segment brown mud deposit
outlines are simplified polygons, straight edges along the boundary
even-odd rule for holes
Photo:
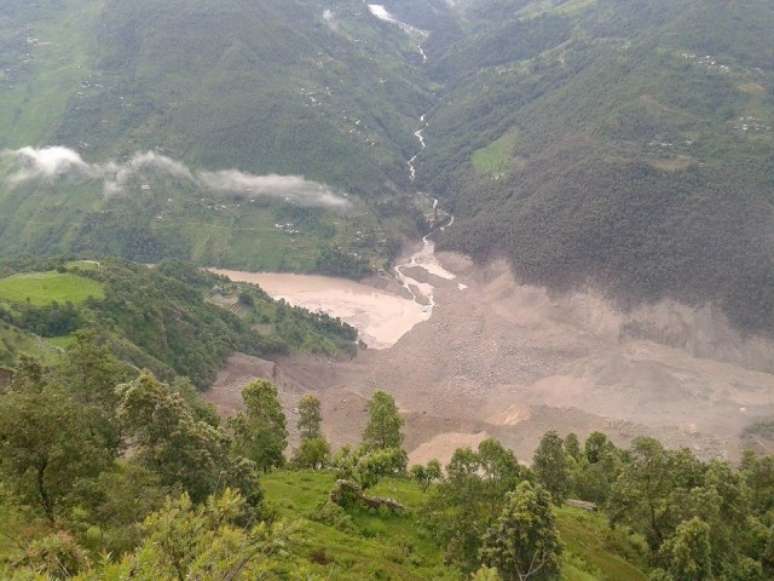
[[[210,269],[214,273],[225,276],[233,281],[257,284],[273,297],[314,312],[322,311],[340,318],[359,329],[361,338],[370,348],[383,349],[393,345],[416,324],[427,319],[429,315],[425,308],[408,297],[366,284],[334,277],[280,273],[254,273],[230,270]]]
[[[554,296],[544,289],[517,284],[505,262],[495,262],[486,267],[474,267],[468,259],[453,255],[438,255],[440,262],[458,277],[453,280],[424,272],[421,283],[432,283],[435,307],[430,318],[415,325],[388,349],[362,351],[353,361],[332,361],[300,355],[278,361],[275,369],[258,362],[246,366],[242,356],[235,357],[207,397],[222,404],[235,385],[269,372],[281,388],[291,424],[295,423],[294,404],[303,392],[314,391],[322,401],[326,433],[335,445],[357,441],[365,421],[365,403],[372,391],[381,387],[394,395],[406,417],[406,446],[414,460],[447,459],[458,445],[475,445],[486,436],[496,437],[515,450],[521,461],[529,459],[541,435],[551,428],[584,436],[594,430],[604,430],[621,444],[645,433],[659,437],[669,446],[687,446],[704,456],[739,456],[739,432],[757,418],[774,414],[774,376],[764,371],[774,360],[772,344],[760,339],[742,339],[712,308],[692,309],[667,301],[622,315],[596,293],[584,292]]]

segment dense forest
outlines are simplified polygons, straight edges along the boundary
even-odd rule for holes
[[[609,293],[624,305],[670,297],[695,305],[710,301],[722,307],[735,324],[750,331],[769,333],[774,329],[772,284],[774,269],[770,234],[774,221],[771,168],[774,157],[774,45],[765,30],[774,26],[774,5],[764,0],[727,3],[720,0],[545,2],[479,0],[465,3],[457,36],[437,37],[439,57],[430,64],[432,76],[445,82],[450,94],[431,111],[426,136],[432,145],[420,157],[419,181],[423,187],[444,195],[456,214],[458,227],[445,231],[441,245],[469,252],[480,259],[508,255],[519,279],[562,289],[591,285]]]
[[[81,337],[53,367],[24,357],[0,393],[0,568],[4,579],[364,579],[541,579],[764,580],[774,573],[774,458],[747,453],[738,467],[719,460],[702,462],[688,450],[668,450],[652,438],[636,438],[627,449],[616,447],[603,433],[595,432],[582,441],[574,434],[545,433],[528,468],[496,440],[484,440],[476,450],[459,448],[445,468],[436,461],[408,467],[403,442],[403,420],[391,395],[377,390],[368,404],[368,420],[359,445],[332,451],[324,436],[320,403],[312,394],[302,398],[297,412],[300,445],[287,456],[288,426],[275,386],[259,379],[243,389],[244,411],[224,422],[199,397],[191,384],[181,380],[169,385],[120,361],[96,337]]]

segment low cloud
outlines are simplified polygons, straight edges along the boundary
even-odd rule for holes
[[[243,195],[253,199],[267,197],[280,199],[292,205],[307,206],[345,207],[349,205],[348,201],[325,186],[316,182],[309,181],[299,176],[283,176],[274,174],[258,176],[241,172],[237,170],[225,170],[216,172],[201,172],[198,177],[204,185],[213,190]]]
[[[124,192],[130,181],[134,177],[140,175],[147,170],[158,170],[174,177],[194,182],[195,178],[189,168],[180,162],[154,152],[136,153],[127,163],[110,162],[104,165],[98,166],[105,180],[105,195],[115,195]]]
[[[325,185],[308,180],[300,176],[267,175],[259,176],[233,169],[210,172],[195,172],[183,163],[154,152],[137,153],[125,162],[112,161],[100,164],[90,164],[84,161],[78,152],[65,147],[56,146],[38,149],[30,147],[2,152],[2,157],[12,159],[18,167],[8,179],[14,186],[26,181],[41,179],[51,182],[69,175],[102,180],[105,196],[114,196],[126,193],[133,181],[156,172],[187,181],[200,188],[223,194],[239,195],[251,199],[269,198],[283,201],[289,204],[306,207],[345,208],[351,204],[346,198]]]
[[[75,172],[89,174],[91,169],[76,151],[63,147],[56,146],[39,149],[28,147],[13,151],[2,151],[2,158],[13,158],[17,163],[18,167],[17,171],[11,175],[10,179],[14,184],[36,178],[43,178],[51,180],[69,173]]]
[[[327,25],[333,32],[338,32],[338,23],[336,19],[335,15],[333,11],[329,9],[324,9],[322,16],[323,20]]]

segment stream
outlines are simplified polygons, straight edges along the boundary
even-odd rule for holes
[[[456,275],[443,267],[437,259],[431,232],[423,237],[418,247],[398,260],[392,270],[392,275],[405,291],[400,294],[346,279],[324,276],[281,273],[257,273],[231,270],[209,269],[234,281],[257,284],[273,297],[314,312],[320,311],[341,319],[357,328],[362,341],[371,349],[387,349],[396,343],[417,324],[429,319],[437,305],[436,288],[432,282],[434,277],[447,281],[455,281]],[[369,4],[370,13],[378,19],[398,26],[413,38],[418,39],[418,50],[426,63],[427,57],[422,49],[422,42],[427,33],[399,21],[381,5]],[[416,178],[416,164],[419,154],[428,147],[424,133],[428,126],[426,115],[422,115],[414,135],[420,148],[407,162],[409,177],[413,183]],[[454,215],[439,230],[443,231],[454,224]],[[460,292],[468,287],[458,282],[457,288]],[[434,198],[433,209],[438,210],[439,200]],[[418,274],[417,269],[423,270],[428,276]]]

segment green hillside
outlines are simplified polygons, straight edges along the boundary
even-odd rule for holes
[[[357,192],[378,193],[385,179],[406,181],[402,150],[415,147],[410,134],[428,96],[422,80],[407,60],[410,43],[397,31],[384,30],[357,0],[337,0],[330,20],[323,18],[329,3],[318,0],[266,1],[142,0],[137,2],[67,0],[41,3],[11,2],[2,35],[7,63],[4,92],[12,89],[23,96],[1,108],[2,146],[10,148],[48,144],[67,145],[102,160],[150,149],[211,169],[233,167],[256,173],[298,174]],[[35,112],[38,107],[49,109],[48,118],[41,121]],[[64,79],[65,55],[69,77]],[[37,131],[30,127],[33,121],[41,126]]]
[[[332,452],[322,432],[321,401],[307,393],[296,409],[300,445],[286,456],[289,426],[275,385],[259,379],[244,388],[242,410],[224,421],[185,382],[161,383],[152,374],[125,367],[91,337],[83,337],[59,360],[46,367],[27,359],[0,389],[0,574],[5,579],[240,579],[464,579],[502,581],[526,575],[547,581],[639,581],[645,579],[715,581],[764,581],[774,570],[770,549],[774,538],[772,478],[774,459],[748,451],[737,468],[722,460],[701,461],[689,449],[669,450],[652,437],[635,438],[628,449],[617,448],[604,433],[594,432],[583,442],[575,434],[544,433],[528,468],[495,439],[484,439],[476,449],[458,449],[444,468],[436,461],[409,467],[398,406],[388,392],[376,391],[368,403],[368,418],[360,445]]]
[[[257,286],[234,283],[199,270],[187,263],[165,262],[155,268],[113,260],[104,261],[99,264],[58,260],[32,260],[3,265],[6,276],[0,278],[0,363],[7,365],[17,363],[22,353],[47,360],[55,358],[59,349],[71,346],[80,332],[95,332],[119,359],[138,367],[150,369],[160,376],[170,380],[177,376],[187,377],[201,389],[209,386],[229,356],[236,351],[267,357],[301,351],[336,356],[351,356],[356,350],[357,331],[327,315],[315,314],[274,301]]]
[[[44,306],[56,302],[70,302],[74,304],[84,303],[89,298],[100,299],[104,297],[104,289],[102,285],[95,281],[78,276],[71,273],[44,272],[42,273],[27,273],[15,275],[0,279],[0,301],[6,301],[12,303],[27,303],[37,306]]]
[[[774,186],[770,172],[774,151],[774,45],[765,30],[774,26],[774,6],[762,0],[735,2],[681,0],[677,2],[499,2],[484,0],[461,5],[462,33],[432,67],[437,78],[449,79],[450,94],[431,112],[428,139],[437,145],[428,149],[418,172],[425,188],[447,195],[456,212],[459,227],[446,231],[442,244],[484,257],[506,251],[521,279],[562,288],[592,282],[627,302],[672,296],[696,304],[710,299],[724,306],[734,321],[747,329],[769,332],[774,328],[771,285]]]
[[[384,7],[413,30],[380,19],[360,0],[228,0],[50,1],[32,3],[12,1],[0,23],[0,148],[64,146],[70,151],[6,151],[0,159],[0,255],[115,256],[147,263],[175,257],[200,264],[255,270],[314,271],[356,278],[389,265],[404,240],[416,237],[425,226],[413,200],[417,190],[437,196],[458,221],[440,237],[441,246],[462,250],[482,259],[506,253],[520,279],[559,288],[591,283],[626,305],[670,296],[691,303],[716,302],[741,328],[770,334],[774,329],[774,265],[772,261],[774,125],[774,7],[766,0],[464,0],[385,0]],[[418,154],[416,184],[410,181],[406,163],[419,149],[414,131],[425,113],[427,148]],[[272,175],[299,176],[290,185]],[[419,37],[428,60],[416,48]]]
[[[0,82],[0,150],[59,145],[78,151],[94,171],[15,183],[19,165],[7,152],[0,165],[0,241],[5,256],[75,252],[85,256],[117,256],[151,263],[165,257],[190,259],[198,263],[256,270],[317,271],[356,277],[385,265],[395,252],[396,240],[416,235],[416,214],[402,194],[409,182],[405,161],[417,146],[413,134],[421,112],[429,107],[428,82],[415,70],[415,47],[400,31],[382,27],[359,0],[339,1],[327,19],[328,3],[314,0],[275,0],[263,2],[190,0],[134,2],[68,0],[38,3],[13,2],[0,24],[0,45],[6,63]],[[146,166],[121,185],[121,195],[107,195],[104,177],[94,176],[114,162],[128,163],[136,153],[151,150],[197,170],[238,170],[251,177],[272,174],[300,176],[352,197],[353,207],[339,212],[282,202],[283,195],[234,196],[235,191],[215,192],[176,174]]]

